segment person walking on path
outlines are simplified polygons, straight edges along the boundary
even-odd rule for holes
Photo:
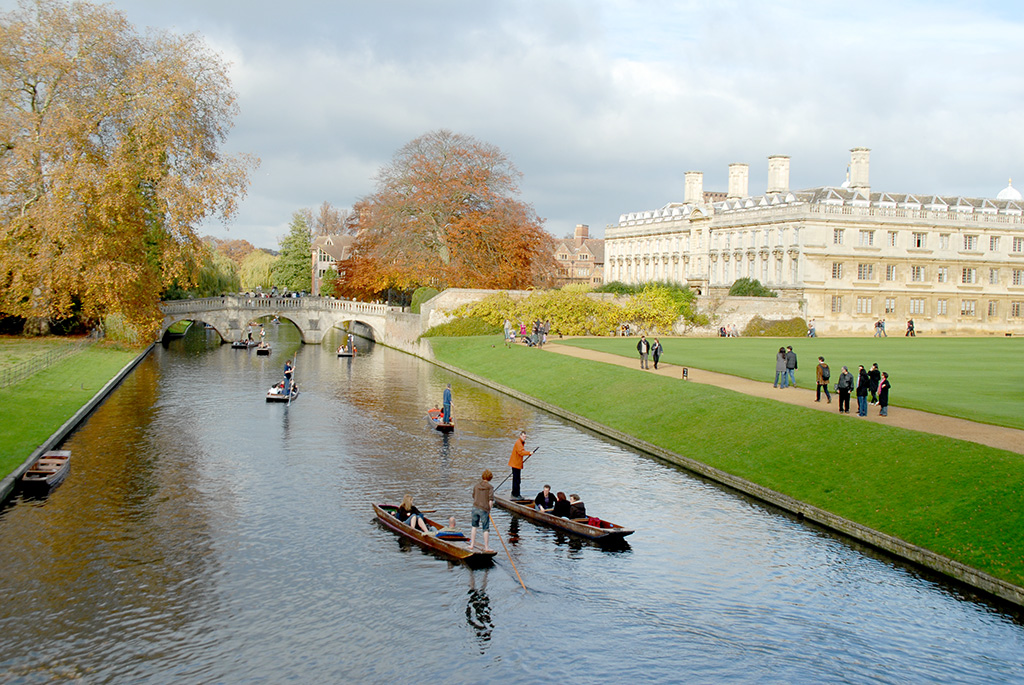
[[[885,320],[886,319],[882,318],[879,325],[881,337],[887,337],[887,334],[885,328]]]
[[[814,319],[811,319],[808,324],[808,330],[807,337],[814,338],[816,337],[816,325]]]
[[[788,374],[786,368],[786,351],[784,347],[780,347],[776,357],[775,380],[772,387],[778,388],[780,387],[784,389],[787,385]]]
[[[889,402],[889,392],[891,385],[888,379],[888,375],[886,372],[882,372],[878,392],[878,402],[880,409],[879,416],[887,416],[887,410]]]
[[[863,417],[867,417],[868,395],[871,383],[868,374],[862,365],[860,365],[856,389],[856,393],[858,405],[858,416]]]
[[[524,458],[532,455],[532,452],[525,450],[526,431],[521,431],[513,449],[508,463],[512,470],[512,488],[511,499],[521,499],[521,473],[524,466]]]
[[[798,367],[797,362],[797,356],[792,347],[787,345],[786,360],[786,366],[788,377],[788,385],[795,388],[795,371]]]
[[[867,373],[869,381],[870,399],[870,403],[873,405],[878,403],[877,394],[881,378],[881,374],[877,363],[873,363],[870,369]]]
[[[442,423],[447,424],[452,423],[452,399],[451,384],[448,383],[443,393],[443,401],[442,406],[443,410],[442,415]]]
[[[483,532],[483,539],[484,551],[491,551],[489,547],[489,536],[490,514],[493,503],[493,487],[490,482],[493,476],[489,469],[484,469],[480,481],[476,483],[473,489],[473,504],[471,516],[471,531],[469,547],[472,549],[475,545],[477,528],[481,528]]]
[[[651,355],[654,365],[654,369],[657,370],[658,366],[659,360],[662,354],[662,347],[660,343],[659,339],[656,338],[651,348]]]
[[[846,366],[842,366],[842,372],[838,379],[836,387],[839,397],[839,413],[850,414],[850,399],[854,384],[854,379]]]
[[[648,359],[650,348],[650,344],[646,339],[645,335],[641,335],[636,347],[640,357],[640,369],[649,369]]]
[[[830,379],[830,370],[823,357],[819,356],[819,362],[816,368],[816,398],[815,402],[820,402],[821,392],[823,388],[828,402],[826,403],[831,403],[831,397],[828,388],[828,383]]]

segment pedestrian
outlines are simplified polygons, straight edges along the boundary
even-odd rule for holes
[[[887,416],[887,410],[889,402],[889,392],[891,385],[888,379],[888,375],[886,372],[882,372],[878,393],[878,402],[880,409],[879,416]]]
[[[489,536],[490,514],[493,503],[493,487],[490,482],[493,476],[489,469],[484,469],[480,481],[476,483],[473,489],[473,504],[471,516],[471,531],[469,549],[475,548],[476,533],[478,528],[483,530],[483,539],[484,551],[489,552]]]
[[[791,346],[787,346],[786,359],[786,366],[788,377],[788,385],[795,388],[795,371],[798,367],[797,362],[797,356]]]
[[[881,337],[881,321],[877,319],[874,325],[874,337]]]
[[[905,337],[915,337],[915,331],[914,322],[912,318],[907,320],[907,327]]]
[[[807,337],[814,338],[816,337],[816,325],[814,319],[810,319],[808,323],[808,330]]]
[[[504,335],[506,342],[510,342],[511,330],[511,324],[510,320],[506,318],[504,321],[504,325],[503,327],[504,331]]]
[[[780,387],[783,389],[787,387],[787,382],[788,376],[786,368],[786,351],[785,347],[780,347],[776,357],[775,380],[772,387],[778,388]]]
[[[887,334],[885,328],[885,320],[883,317],[880,321],[880,329],[881,337],[887,337]]]
[[[660,343],[659,339],[656,338],[652,347],[651,348],[651,355],[654,365],[654,369],[657,370],[658,366],[659,360],[662,354],[662,347]]]
[[[517,440],[514,446],[508,463],[512,470],[512,490],[511,499],[521,499],[521,473],[524,466],[525,457],[531,456],[532,452],[525,450],[526,431],[521,431]]]
[[[875,362],[867,373],[869,381],[870,399],[870,404],[874,405],[878,403],[877,394],[881,378],[881,373],[876,362]]]
[[[830,370],[823,357],[819,356],[819,362],[816,368],[816,398],[815,402],[820,402],[821,392],[823,388],[828,402],[826,403],[831,403],[831,397],[828,388],[828,384],[830,377]]]
[[[637,344],[636,348],[640,356],[640,369],[649,369],[648,361],[648,357],[650,349],[650,344],[646,339],[645,335],[641,335],[640,339]]]
[[[871,383],[868,374],[862,365],[860,365],[856,388],[856,393],[858,405],[858,416],[863,417],[867,417],[868,395]]]
[[[443,393],[442,414],[442,423],[447,424],[452,424],[452,399],[451,384],[448,383]]]
[[[846,366],[842,366],[842,372],[838,379],[836,387],[839,397],[839,413],[850,414],[850,402],[851,392],[854,386],[854,379]]]

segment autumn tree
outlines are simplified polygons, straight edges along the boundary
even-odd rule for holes
[[[243,239],[223,239],[210,236],[204,236],[203,241],[212,245],[217,252],[227,257],[240,266],[248,255],[258,249],[248,241]]]
[[[159,327],[159,292],[174,282],[191,285],[204,258],[195,228],[206,217],[217,215],[227,221],[234,214],[256,160],[248,156],[227,156],[220,151],[237,109],[225,62],[197,36],[135,30],[122,13],[106,5],[54,0],[23,0],[18,9],[0,16],[0,312],[43,321],[66,316],[75,306],[88,321],[118,311],[147,338]]]
[[[286,290],[310,292],[312,276],[312,263],[311,232],[305,215],[301,210],[293,214],[288,235],[281,240],[281,251],[278,259],[274,266],[273,275],[274,282],[277,286]]]
[[[424,285],[436,287],[523,288],[535,285],[549,267],[553,241],[530,206],[518,199],[520,172],[498,148],[465,135],[439,129],[407,143],[376,176],[376,192],[358,202],[354,208],[359,230],[350,261],[341,280],[341,290],[348,294],[374,294],[389,288],[408,290]]]
[[[330,202],[324,201],[316,210],[305,208],[300,210],[307,223],[313,236],[354,234],[356,227],[353,213],[347,209],[334,207]]]

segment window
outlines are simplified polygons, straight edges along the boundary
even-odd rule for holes
[[[873,280],[873,264],[858,264],[858,280]]]
[[[558,256],[559,260],[568,260],[569,258],[568,254],[563,253],[559,253]]]
[[[943,316],[947,315],[947,299],[939,299],[936,303],[936,314]]]
[[[989,245],[989,251],[995,252],[999,252],[999,248],[1000,238],[997,236],[990,236]]]
[[[832,279],[841,279],[843,274],[843,263],[834,262],[832,265]]]
[[[950,234],[940,234],[939,239],[940,245],[940,249],[949,249],[950,245]]]
[[[888,243],[891,248],[897,246],[897,237],[898,233],[895,231],[888,231]]]
[[[857,297],[857,314],[870,314],[872,310],[872,298],[868,297]]]
[[[993,317],[997,316],[998,306],[998,302],[994,300],[990,300],[988,303],[988,316]]]
[[[1015,286],[1024,286],[1024,269],[1014,269],[1012,273],[1012,284]]]
[[[937,282],[942,283],[948,282],[948,267],[938,267],[937,272]]]
[[[925,271],[924,267],[920,266],[911,266],[911,282],[925,282]]]
[[[1016,318],[1021,318],[1024,307],[1022,307],[1023,303],[1019,301],[1011,302],[1010,309],[1010,316]]]
[[[1017,253],[1024,253],[1024,237],[1014,237],[1012,244],[1012,252]]]
[[[831,301],[831,309],[832,313],[841,313],[842,309],[842,296],[832,296]]]
[[[589,259],[589,255],[587,254],[579,254],[578,256],[578,260],[583,261],[585,261]]]
[[[781,257],[776,260],[776,274],[775,279],[777,283],[782,283],[783,279],[783,261]]]
[[[970,235],[968,234],[963,236],[963,249],[966,251],[976,251],[978,248],[978,235]]]
[[[892,281],[896,279],[896,265],[886,265],[886,281]]]
[[[999,269],[989,269],[989,284],[999,284]]]
[[[924,298],[910,298],[910,315],[924,315],[924,310],[925,302]]]
[[[976,315],[976,300],[962,300],[961,305],[961,310],[960,312],[961,316],[968,316],[972,317]]]
[[[874,230],[861,230],[859,234],[860,246],[864,247],[868,247],[873,246],[874,240]]]
[[[926,248],[926,234],[924,233],[916,232],[912,234],[912,246],[915,248]]]
[[[844,229],[833,229],[833,244],[839,245],[843,244]]]
[[[896,310],[896,298],[885,298],[885,313],[890,314],[894,313]]]
[[[966,267],[962,269],[962,284],[972,284],[976,283],[977,279],[977,268],[972,268]]]

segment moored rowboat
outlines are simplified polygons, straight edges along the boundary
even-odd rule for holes
[[[468,538],[464,535],[448,538],[440,537],[435,534],[427,534],[400,521],[396,518],[397,507],[392,505],[371,503],[379,522],[392,530],[424,547],[470,564],[491,561],[496,554],[496,550],[484,551],[480,546],[470,549]],[[442,528],[440,524],[424,516],[426,524],[436,532]]]
[[[57,450],[44,453],[21,477],[22,489],[37,493],[46,493],[61,483],[69,473],[71,452],[64,450]]]
[[[546,525],[564,530],[571,533],[597,541],[605,542],[618,541],[635,532],[620,525],[592,517],[588,518],[570,519],[535,510],[533,500],[522,499],[514,500],[495,495],[494,500],[495,504],[512,512]]]

